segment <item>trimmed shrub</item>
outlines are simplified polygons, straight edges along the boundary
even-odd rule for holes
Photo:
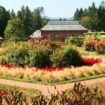
[[[30,66],[39,67],[47,67],[48,66],[49,67],[51,65],[50,56],[52,52],[52,50],[48,47],[49,48],[45,47],[40,47],[42,46],[36,48],[32,51],[30,59]]]
[[[55,51],[51,57],[51,61],[53,62],[53,66],[73,66],[71,65],[75,66],[79,66],[83,64],[83,62],[78,52],[76,51],[78,50],[76,50],[72,47],[68,45],[66,46],[64,46],[64,47],[60,49]]]
[[[75,66],[79,66],[83,64],[82,59],[81,61],[81,57],[78,52],[78,51],[73,48],[70,46],[65,46],[62,50],[63,58],[62,65],[65,66],[73,66],[71,65]]]

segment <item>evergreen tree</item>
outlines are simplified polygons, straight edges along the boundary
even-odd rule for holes
[[[11,10],[13,11],[9,11],[10,15],[10,19],[16,18],[16,15],[13,9]]]
[[[34,10],[33,15],[34,13],[34,24],[35,30],[40,29],[42,26],[42,16],[41,15],[43,14],[44,8],[42,7],[38,7],[38,8]]]
[[[92,30],[93,31],[103,31],[101,30],[105,31],[105,2],[102,2],[98,8],[96,8],[95,3],[91,4],[93,5],[89,7],[83,10],[84,9],[79,9],[81,10],[77,9],[74,15],[74,19],[77,20],[79,20],[83,26],[84,26]]]
[[[0,6],[0,36],[4,37],[2,36],[4,36],[4,31],[7,25],[8,21],[10,17],[10,15],[8,11],[6,11],[6,9],[4,7]]]
[[[22,21],[25,27],[24,26],[25,30],[24,28],[26,36],[28,36],[32,34],[34,30],[33,26],[34,28],[33,20],[33,16],[31,10],[27,7],[29,6],[25,7],[23,5],[20,11],[18,11],[18,19],[19,17]]]
[[[102,2],[98,9],[98,27],[99,25],[98,30],[103,31],[101,30],[105,31],[105,2]]]
[[[74,18],[75,20],[79,20],[79,9],[77,7],[76,13],[75,11]]]

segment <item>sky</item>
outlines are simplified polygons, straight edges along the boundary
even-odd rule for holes
[[[74,14],[77,8],[87,8],[87,7],[92,5],[93,2],[95,2],[96,6],[100,6],[98,5],[103,1],[101,0],[0,0],[0,5],[3,6],[8,10],[14,9],[15,12],[19,11],[22,5],[27,6],[29,6],[30,9],[33,10],[38,7],[43,6],[44,8],[44,15],[52,18],[69,18],[73,17]]]

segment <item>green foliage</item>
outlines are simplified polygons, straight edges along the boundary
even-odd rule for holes
[[[99,7],[97,13],[98,15],[97,16],[99,20],[98,21],[98,26],[99,26],[98,30],[105,31],[105,27],[104,29],[105,25],[105,2],[103,0]]]
[[[83,64],[81,63],[83,63],[79,54],[76,50],[69,45],[67,45],[61,48],[62,49],[57,49],[53,54],[51,57],[51,61],[53,62],[53,66],[73,66],[71,65],[75,66],[79,66]]]
[[[75,84],[72,90],[68,90],[64,92],[61,94],[60,95],[59,91],[57,95],[52,95],[52,97],[49,103],[49,105],[104,105],[103,102],[103,96],[99,90],[97,89],[99,88],[91,89],[79,83],[78,83],[76,84]]]
[[[65,40],[65,43],[68,44],[73,44],[74,39],[71,35],[69,38],[68,36]]]
[[[48,101],[47,97],[44,97],[46,96],[39,94],[41,95],[35,96],[32,98],[32,105],[47,105]]]
[[[35,28],[35,30],[40,29],[42,26],[43,21],[44,22],[41,16],[43,14],[44,8],[43,7],[39,7],[35,9],[33,13],[34,15]]]
[[[65,43],[68,44],[77,45],[75,46],[81,47],[83,44],[83,38],[77,38],[70,36],[71,37],[67,37]]]
[[[95,46],[92,44],[90,43],[85,45],[85,50],[87,51],[91,51],[91,52],[95,51]]]
[[[62,66],[63,56],[61,49],[60,50],[59,48],[55,50],[51,56],[51,58],[52,66],[55,67],[60,66],[58,67]]]
[[[2,99],[2,104],[5,105],[28,105],[27,102],[27,100],[25,96],[24,96],[22,92],[18,92],[20,91],[18,90],[14,91],[10,91],[9,94],[3,96]]]
[[[98,47],[96,51],[98,54],[105,54],[105,45],[102,45],[98,46]]]
[[[20,11],[18,11],[17,17],[20,18],[24,26],[24,32],[26,36],[27,37],[33,33],[31,32],[34,32],[35,31],[33,21],[33,16],[31,12],[31,11],[28,6],[24,7],[25,6],[22,6]]]
[[[4,37],[2,36],[4,36],[4,31],[7,25],[8,21],[10,17],[8,10],[7,12],[6,9],[4,7],[0,6],[0,36]]]
[[[32,51],[31,56],[30,60],[31,59],[30,61],[31,63],[30,62],[31,66],[40,67],[46,67],[51,65],[50,56],[52,51],[49,47],[45,47],[41,46],[36,48]]]
[[[27,45],[23,44],[19,45],[17,49],[14,49],[13,53],[12,51],[10,56],[9,59],[9,63],[13,65],[20,66],[28,65],[29,61],[29,49]]]
[[[6,33],[4,35],[6,39],[19,40],[24,40],[25,39],[24,26],[21,20],[22,19],[16,18],[15,19],[9,20],[8,24],[4,33]]]
[[[80,22],[83,26],[88,28],[91,29],[91,23],[90,22],[91,18],[89,16],[85,16],[81,18]]]
[[[63,57],[62,64],[64,66],[73,66],[71,65],[75,66],[79,66],[83,64],[81,63],[83,63],[79,54],[78,51],[77,51],[73,48],[70,46],[66,46],[62,48],[62,53]]]
[[[105,27],[104,29],[105,25],[105,2],[103,1],[98,8],[97,6],[96,8],[95,3],[94,3],[90,6],[87,8],[83,10],[84,9],[77,9],[74,15],[75,20],[79,20],[82,25],[93,31],[105,31]]]
[[[21,10],[17,11],[17,13],[14,12],[14,10],[10,11],[7,11],[4,7],[0,6],[0,34],[1,36],[7,38],[5,39],[18,40],[23,40],[31,35],[32,35],[32,34],[35,30],[39,29],[47,23],[48,19],[45,18],[47,17],[42,17],[42,13],[44,12],[44,8],[42,7],[35,8],[34,11],[31,11],[28,6],[24,7],[23,5],[21,8]]]
[[[82,38],[78,38],[74,40],[75,45],[79,47],[81,47],[83,44],[83,39]]]
[[[72,88],[74,89],[69,89],[61,93],[57,90],[56,90],[56,86],[54,90],[58,92],[56,93],[58,94],[51,94],[51,98],[45,96],[41,94],[37,95],[36,94],[32,97],[30,97],[26,96],[23,92],[21,92],[18,90],[12,91],[14,90],[8,90],[10,91],[5,93],[7,94],[1,95],[0,96],[0,105],[104,105],[104,100],[105,98],[103,93],[102,95],[102,92],[96,87],[97,88],[93,88],[85,87],[87,86],[80,84],[82,83],[75,83],[74,87]],[[50,91],[49,94],[50,96]],[[29,100],[31,101],[28,101]]]
[[[1,56],[0,59],[0,64],[7,64],[8,63],[8,59],[7,56]]]

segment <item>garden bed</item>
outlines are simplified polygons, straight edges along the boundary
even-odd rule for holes
[[[15,43],[15,46],[11,46],[13,45],[12,41],[10,44],[5,46],[3,50],[1,51],[0,62],[1,63],[0,68],[0,78],[12,79],[15,80],[29,82],[37,83],[54,85],[55,84],[60,84],[70,82],[81,81],[83,80],[101,77],[105,75],[105,64],[104,55],[102,59],[98,59],[96,58],[100,56],[95,55],[95,59],[92,54],[86,55],[89,56],[91,55],[91,57],[86,57],[85,55],[86,51],[83,52],[85,53],[81,53],[81,49],[75,49],[79,47],[75,47],[71,45],[59,45],[53,44],[53,47],[51,43],[37,44],[33,43],[21,42]],[[11,52],[10,50],[11,48]]]
[[[93,65],[89,66],[76,67],[66,68],[62,67],[64,68],[40,68],[42,69],[38,68],[22,67],[16,67],[8,65],[1,65],[0,68],[0,78],[3,78],[13,80],[28,82],[34,83],[47,84],[53,85],[58,84],[64,84],[64,83],[80,81],[85,80],[96,78],[103,77],[105,76],[105,64],[102,62],[98,63],[97,63]],[[89,59],[87,59],[88,61],[89,63]]]

